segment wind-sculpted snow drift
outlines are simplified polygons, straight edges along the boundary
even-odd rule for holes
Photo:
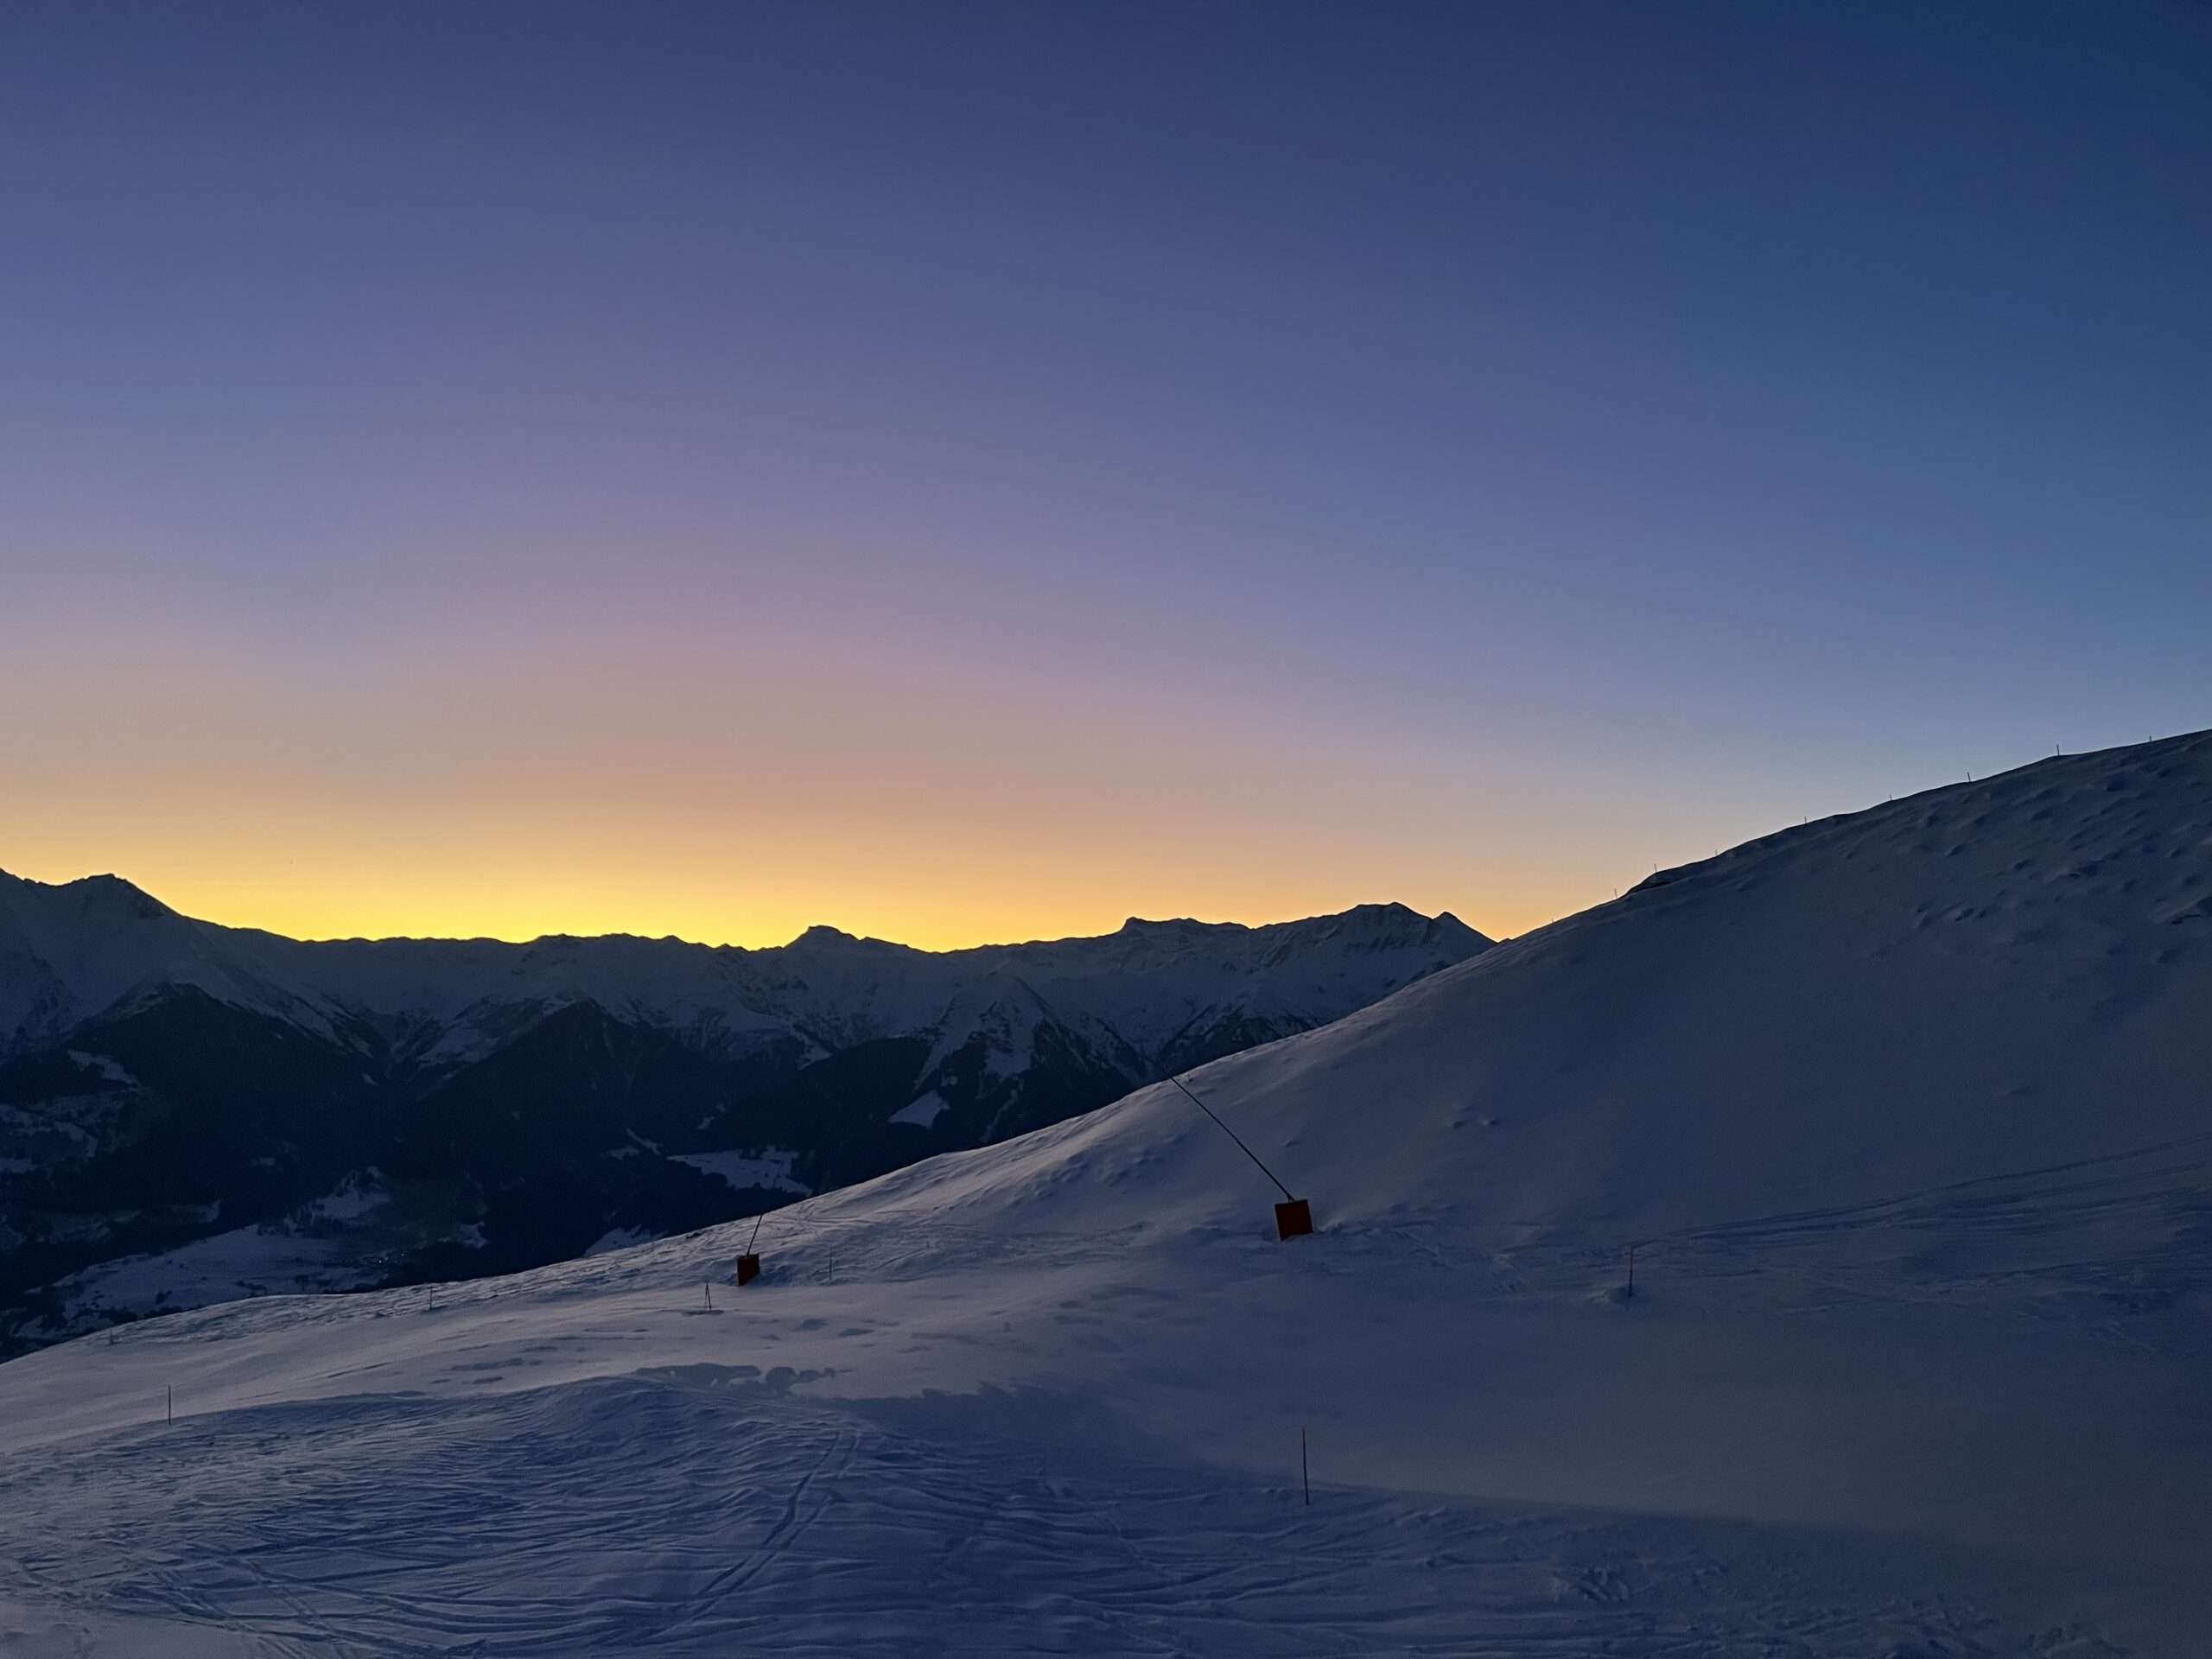
[[[755,1286],[722,1284],[744,1236],[728,1227],[443,1292],[272,1299],[152,1321],[1,1366],[0,1643],[56,1652],[342,1652],[2078,1655],[2197,1652],[2212,1607],[2197,1581],[2212,1536],[2207,1274],[2212,1274],[2212,735],[2034,766],[1752,842],[1450,969],[1332,1026],[1210,1065],[1190,1081],[1315,1207],[1316,1236],[1274,1243],[1268,1185],[1185,1099],[1160,1085],[1013,1142],[936,1159],[771,1215]],[[1313,1446],[1313,1504],[1300,1501],[1300,1428]],[[1636,1295],[1620,1294],[1629,1243],[1640,1244]]]

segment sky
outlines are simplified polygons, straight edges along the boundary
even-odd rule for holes
[[[2212,724],[2212,4],[69,4],[0,7],[0,868],[48,881],[114,870],[191,914],[308,936],[629,931],[759,945],[820,923],[932,947],[1111,930],[1129,914],[1262,921],[1395,899],[1508,937],[1780,824],[2070,751]]]

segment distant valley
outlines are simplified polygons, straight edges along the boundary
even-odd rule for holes
[[[1274,926],[1132,920],[1109,936],[934,953],[816,927],[787,946],[756,950],[633,938],[305,942],[193,920],[112,875],[51,886],[0,874],[0,1357],[136,1317],[257,1294],[403,1285],[509,1272],[749,1215],[949,1150],[992,1143],[1093,1109],[1166,1074],[1331,1021],[1491,946],[1457,918],[1383,904]]]

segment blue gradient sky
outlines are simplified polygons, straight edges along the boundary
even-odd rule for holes
[[[50,880],[113,868],[195,912],[308,933],[636,930],[760,944],[818,920],[932,945],[1112,927],[1131,912],[1261,919],[1392,897],[1510,934],[1778,823],[2029,760],[2212,721],[2212,6],[2119,5],[12,6],[0,11],[0,867]]]

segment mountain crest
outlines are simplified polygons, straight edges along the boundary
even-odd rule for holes
[[[933,1151],[981,1145],[1092,1109],[1166,1072],[1338,1019],[1484,947],[1478,935],[1432,938],[1424,919],[1393,906],[1294,924],[1135,923],[1115,935],[932,953],[817,925],[785,946],[746,950],[625,935],[491,940],[299,941],[181,917],[115,877],[48,887],[9,879],[0,891],[0,1342],[31,1298],[59,1312],[22,1340],[135,1312],[156,1291],[213,1300],[260,1287],[332,1287],[415,1276],[467,1277],[583,1253],[604,1236],[647,1236],[696,1226],[886,1172]],[[200,1249],[225,1261],[303,1262],[289,1277],[267,1266],[235,1282],[183,1265]],[[107,1289],[103,1262],[152,1256]],[[296,1211],[315,1230],[288,1246],[283,1217]]]

